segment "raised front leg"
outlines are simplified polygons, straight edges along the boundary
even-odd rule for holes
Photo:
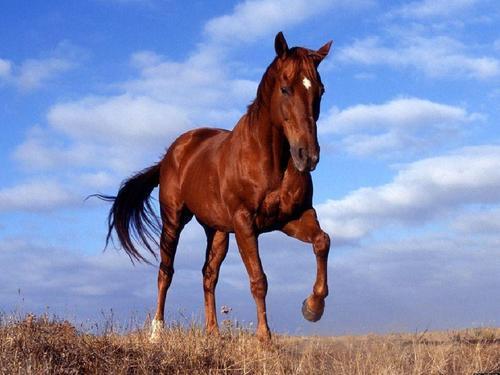
[[[218,279],[220,267],[228,251],[228,243],[229,235],[226,233],[206,228],[207,241],[206,258],[202,271],[203,275],[203,282],[205,305],[205,325],[207,333],[211,333],[218,334],[218,327],[215,300],[215,290]]]
[[[256,334],[260,341],[266,342],[270,341],[271,336],[267,321],[266,310],[266,304],[265,299],[267,292],[267,279],[263,270],[258,250],[258,246],[257,237],[255,233],[252,219],[250,214],[245,211],[239,211],[234,217],[234,227],[235,235],[239,251],[249,276],[251,292],[256,303],[257,309],[257,314],[258,322]]]
[[[315,322],[321,319],[324,311],[325,302],[324,301],[328,294],[327,273],[327,263],[330,245],[330,239],[327,233],[321,229],[317,218],[315,210],[311,208],[303,213],[299,219],[287,223],[281,230],[286,234],[305,242],[313,244],[313,249],[316,256],[317,266],[317,271],[316,280],[314,284],[312,294],[303,302],[302,311],[304,318],[310,321]]]

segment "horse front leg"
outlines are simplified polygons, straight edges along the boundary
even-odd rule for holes
[[[265,300],[267,292],[267,279],[262,267],[258,249],[257,236],[254,229],[251,215],[246,211],[239,211],[234,217],[234,227],[235,235],[239,251],[249,276],[251,292],[255,301],[257,309],[257,317],[258,321],[256,335],[261,342],[269,342],[271,337],[270,331],[268,326],[266,312],[266,304]]]
[[[281,230],[286,234],[307,243],[312,243],[317,263],[317,272],[312,294],[303,302],[302,311],[304,318],[310,321],[315,322],[321,319],[324,311],[325,302],[324,301],[328,294],[327,273],[327,264],[330,245],[330,239],[327,233],[322,230],[317,219],[316,211],[312,208],[303,213],[301,217],[286,224]]]

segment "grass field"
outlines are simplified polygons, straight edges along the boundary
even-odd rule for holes
[[[45,316],[38,317],[28,316],[22,319],[2,317],[0,325],[0,374],[7,374],[243,374],[459,374],[492,373],[500,371],[500,328],[479,328],[456,331],[377,335],[330,337],[299,337],[274,335],[272,345],[263,347],[247,330],[226,326],[219,338],[205,336],[202,329],[196,325],[190,327],[170,326],[164,330],[162,344],[149,344],[147,329],[139,329],[126,333],[118,333],[108,326],[101,334],[93,334],[76,328],[69,322]]]

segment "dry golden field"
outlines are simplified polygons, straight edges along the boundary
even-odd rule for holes
[[[190,327],[172,326],[165,329],[162,344],[149,344],[147,329],[140,329],[122,335],[108,328],[100,335],[78,330],[68,322],[43,316],[39,317],[28,316],[22,319],[17,319],[2,317],[0,325],[0,374],[7,374],[346,374],[460,374],[491,373],[500,372],[500,328],[486,328],[412,334],[400,334],[330,337],[298,337],[275,335],[271,346],[262,347],[248,331],[226,325],[220,338],[206,337],[198,325]]]

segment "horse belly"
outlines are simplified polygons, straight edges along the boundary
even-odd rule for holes
[[[210,167],[215,164],[210,162],[210,158],[206,157],[190,169],[189,177],[186,177],[183,186],[183,196],[186,207],[192,212],[199,222],[205,225],[218,230],[227,231],[231,231],[232,222],[225,205],[221,200],[220,193],[220,183],[218,174],[216,168]]]
[[[218,176],[215,168],[210,168],[210,163],[202,163],[200,160],[200,163],[191,167],[189,173],[186,177],[182,188],[182,192],[184,203],[191,213],[193,213],[199,222],[207,226],[220,230],[226,230],[230,221],[225,205],[220,200],[220,191]]]
[[[204,198],[187,199],[185,203],[188,208],[202,225],[221,231],[228,232],[232,232],[233,230],[232,220],[223,204],[219,202],[216,195],[205,192]]]

